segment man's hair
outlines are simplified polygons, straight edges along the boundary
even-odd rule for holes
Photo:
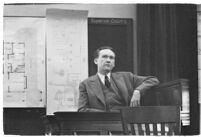
[[[105,49],[109,49],[114,52],[115,56],[116,54],[113,48],[109,46],[101,46],[103,47],[99,47],[94,53],[94,58],[98,58],[100,51]]]

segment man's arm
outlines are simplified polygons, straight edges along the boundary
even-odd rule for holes
[[[159,83],[158,79],[156,77],[150,76],[147,77],[134,75],[133,80],[134,78],[134,89],[130,104],[131,107],[140,106],[140,102],[141,96],[145,94],[145,91],[149,89],[154,86],[158,85]]]
[[[152,76],[146,76],[148,77],[144,76],[140,76],[134,75],[134,80],[135,90],[141,91],[139,92],[141,93],[139,94],[144,95],[146,90],[150,89],[150,88],[159,84],[159,81],[156,77]]]
[[[89,102],[87,93],[86,88],[83,82],[81,84],[80,82],[79,89],[80,92],[79,97],[78,108],[78,112],[105,112],[103,110],[92,108],[89,107]]]

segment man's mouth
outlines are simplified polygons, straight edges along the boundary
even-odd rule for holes
[[[105,64],[105,66],[112,66],[109,64]]]

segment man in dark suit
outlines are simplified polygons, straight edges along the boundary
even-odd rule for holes
[[[117,111],[121,108],[127,106],[133,107],[138,106],[140,105],[140,101],[141,97],[145,94],[145,91],[153,86],[157,85],[159,83],[158,79],[152,76],[146,76],[148,77],[134,75],[130,72],[117,72],[113,73],[111,72],[112,70],[115,66],[115,54],[114,50],[110,47],[101,47],[95,51],[95,57],[94,62],[97,66],[97,74],[90,77],[81,82],[79,86],[80,95],[79,96],[78,111],[81,112],[110,112]]]

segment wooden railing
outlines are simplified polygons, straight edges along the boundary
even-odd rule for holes
[[[141,104],[147,106],[153,106],[157,105],[164,106],[172,106],[170,105],[176,106],[180,106],[181,108],[181,113],[182,125],[185,126],[190,125],[190,102],[188,80],[184,79],[180,79],[172,81],[164,83],[163,83],[155,87],[154,87],[148,91],[147,92],[143,98]]]

